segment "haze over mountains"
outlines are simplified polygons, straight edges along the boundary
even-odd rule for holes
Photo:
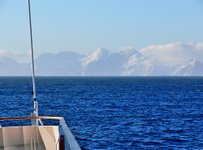
[[[120,49],[116,52],[112,52],[108,50],[103,48],[99,48],[89,54],[83,55],[72,51],[68,51],[60,52],[56,54],[50,53],[44,53],[39,56],[35,61],[36,69],[36,75],[45,76],[203,76],[203,43],[181,43],[177,42],[163,45],[154,45],[138,50],[134,48],[130,47],[124,47]],[[0,50],[0,76],[24,76],[31,75],[30,63],[23,62],[22,59],[28,59],[26,54],[10,53]]]

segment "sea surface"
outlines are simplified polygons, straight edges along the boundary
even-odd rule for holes
[[[106,149],[110,150],[129,149],[195,149],[203,149],[203,77],[37,77],[36,81],[37,97],[39,104],[39,115],[52,116],[63,116],[82,149]],[[0,77],[0,117],[10,117],[29,116],[32,111],[32,83],[30,77]],[[28,124],[29,122],[23,121],[19,122],[1,121],[1,126],[10,125],[16,125],[20,123]]]

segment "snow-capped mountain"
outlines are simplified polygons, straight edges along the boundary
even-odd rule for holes
[[[36,75],[45,76],[111,76],[199,76],[203,75],[203,44],[201,43],[193,44],[195,43],[169,43],[171,44],[150,46],[146,48],[138,50],[134,48],[130,47],[124,47],[120,49],[116,52],[112,52],[108,50],[103,48],[99,48],[92,52],[86,55],[82,55],[75,52],[68,51],[64,52],[55,53],[43,53],[36,59],[35,64]],[[17,54],[13,53],[7,53],[4,51],[0,51],[0,76],[15,75],[31,75],[30,63],[23,63],[17,60],[15,56],[21,59],[23,57],[28,55]]]
[[[98,76],[96,75],[102,76],[109,75],[107,76],[112,76],[121,75],[123,71],[122,64],[126,61],[127,61],[125,57],[118,53],[112,53],[105,49],[100,49],[102,48],[98,49],[94,52],[89,54],[85,57],[81,59],[81,65],[83,69],[82,75],[93,76]]]
[[[42,75],[51,76],[65,76],[67,75],[72,76],[76,76],[80,75],[82,71],[81,64],[81,59],[84,56],[77,53],[68,51],[66,52],[61,52],[56,54],[46,53],[43,54],[39,56],[36,60],[36,75],[39,75],[44,76]]]
[[[139,51],[132,47],[123,47],[119,49],[118,52],[120,55],[124,56],[129,58],[130,57],[135,54],[140,57],[141,56],[143,55],[139,52]]]
[[[20,63],[16,61],[13,59],[6,57],[4,58],[0,58],[0,76],[24,76],[29,75],[31,74],[31,70],[28,64]]]
[[[145,59],[145,57],[140,54],[136,54],[138,53],[134,54],[129,58],[128,63],[123,65],[124,69],[125,67],[125,72],[124,70],[123,75],[134,75],[143,76],[141,75],[145,76],[150,75],[153,70],[153,64],[152,66],[151,61],[153,60]]]
[[[203,64],[194,59],[191,59],[188,63],[177,68],[173,73],[173,75],[180,76],[202,76],[203,74]]]

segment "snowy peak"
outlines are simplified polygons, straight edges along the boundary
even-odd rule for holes
[[[198,62],[197,63],[196,59],[191,59],[189,63],[188,64],[189,66],[194,67]]]
[[[137,53],[137,54],[132,55],[129,59],[128,63],[123,65],[124,69],[125,67],[125,72],[124,70],[123,75],[127,75],[127,76],[131,75],[129,76],[136,75],[143,76],[150,75],[150,74],[153,70],[152,60],[148,59],[147,59],[143,56],[141,54]]]
[[[136,56],[140,56],[143,55],[134,48],[132,47],[123,47],[121,48],[120,49],[118,53],[121,55],[126,56],[132,56],[134,54],[138,55]]]
[[[171,44],[149,46],[149,47],[141,49],[139,51],[134,48],[130,47],[124,47],[120,49],[116,52],[111,52],[103,48],[99,48],[92,52],[86,55],[82,55],[71,51],[65,51],[57,53],[44,53],[39,56],[36,60],[36,74],[43,76],[78,76],[82,75],[91,76],[123,76],[121,75],[130,76],[169,76],[173,75],[178,76],[199,76],[203,75],[203,43],[169,43]],[[30,69],[30,59],[29,54],[23,53],[17,53],[8,51],[4,51],[0,50],[0,75],[29,75]],[[29,61],[23,61],[27,59]]]
[[[134,65],[143,61],[144,61],[145,58],[142,56],[140,55],[142,54],[133,54],[129,59],[127,64],[123,65],[125,68],[128,68]]]
[[[191,59],[186,65],[182,65],[176,69],[173,73],[173,75],[182,76],[201,76],[203,72],[203,64],[199,62],[195,59]]]
[[[98,48],[96,51],[89,54],[84,58],[81,59],[81,63],[82,67],[84,67],[88,66],[88,64],[98,61],[100,58],[105,57],[109,55],[109,51],[105,49],[101,48]]]

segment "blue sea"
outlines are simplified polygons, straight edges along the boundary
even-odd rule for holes
[[[50,116],[63,116],[82,149],[108,149],[108,150],[131,149],[203,149],[203,77],[36,77],[37,98],[39,103],[39,115]],[[32,86],[31,77],[0,77],[0,117],[10,117],[29,116],[32,111]],[[20,122],[6,122],[1,121],[1,126],[10,125],[15,125]]]

